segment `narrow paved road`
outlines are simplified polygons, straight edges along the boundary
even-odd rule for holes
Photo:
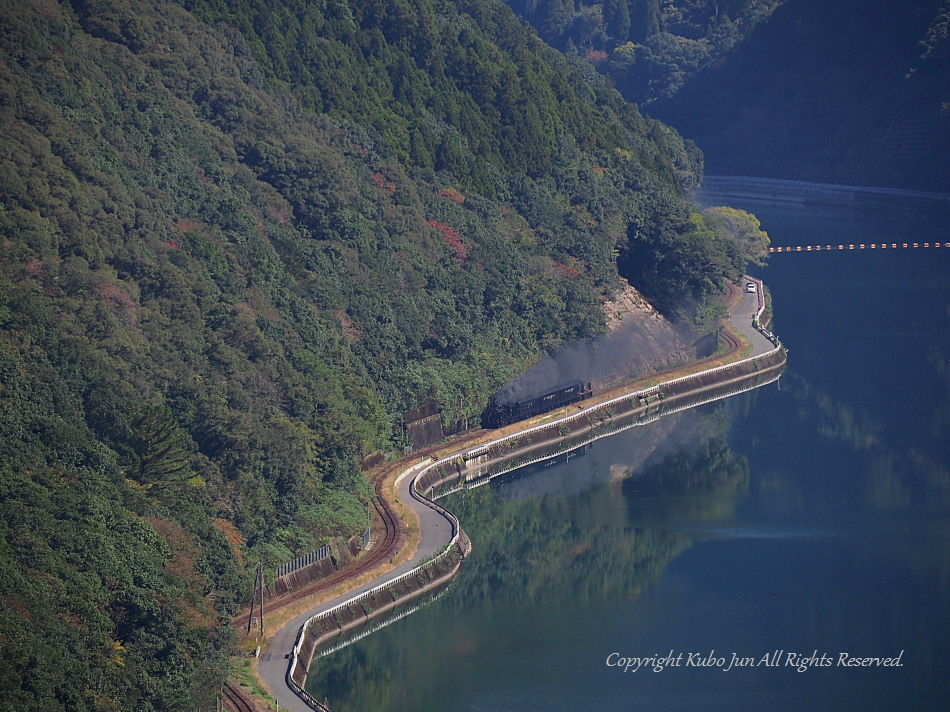
[[[452,525],[443,515],[426,506],[411,496],[409,489],[410,481],[425,466],[421,464],[408,470],[400,476],[397,488],[398,498],[418,514],[420,521],[419,547],[412,559],[380,577],[343,595],[311,609],[293,618],[271,638],[267,652],[263,653],[257,667],[259,675],[277,700],[281,710],[285,709],[291,712],[312,712],[312,708],[297,696],[289,686],[286,679],[289,662],[289,654],[295,643],[298,632],[306,620],[344,601],[407,572],[419,564],[422,559],[429,557],[446,545],[452,538]]]
[[[743,293],[741,302],[730,314],[730,323],[734,329],[751,342],[753,347],[750,356],[757,356],[771,351],[775,346],[753,326],[752,321],[759,308],[759,293],[763,287],[761,282],[744,277],[740,286],[743,290],[749,281],[755,281],[757,286],[757,293]]]
[[[312,712],[312,708],[299,698],[288,685],[286,678],[289,662],[289,654],[295,643],[298,632],[306,620],[365,591],[382,584],[414,568],[421,560],[434,554],[451,540],[452,524],[441,514],[423,504],[411,496],[408,486],[425,464],[423,463],[405,471],[399,478],[397,487],[398,497],[418,514],[420,522],[419,547],[413,558],[391,571],[358,588],[296,616],[286,624],[271,638],[268,651],[263,654],[257,668],[260,676],[278,702],[280,708],[293,712]],[[760,355],[772,350],[775,346],[752,326],[752,321],[759,307],[758,293],[743,293],[742,298],[730,315],[730,321],[735,330],[751,341],[753,348],[751,355]],[[762,289],[762,283],[757,281],[757,291]],[[750,280],[745,277],[740,289]]]

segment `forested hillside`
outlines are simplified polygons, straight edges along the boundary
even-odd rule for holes
[[[950,192],[950,36],[950,4],[945,0],[878,0],[874,2],[802,0],[788,0],[723,62],[696,74],[675,97],[652,105],[651,113],[672,124],[703,146],[712,173],[731,173]]]
[[[659,99],[673,97],[696,72],[707,67],[716,66],[760,23],[764,22],[784,0],[528,0],[505,0],[514,12],[535,28],[543,39],[571,56],[581,58],[609,77],[612,83],[628,100],[647,107]]]
[[[249,573],[259,560],[275,565],[330,539],[363,531],[369,491],[358,466],[367,453],[402,448],[401,413],[432,400],[450,424],[478,415],[496,388],[556,346],[603,330],[602,301],[618,286],[615,249],[625,273],[669,314],[700,319],[706,299],[742,267],[738,249],[680,197],[701,178],[701,156],[672,130],[641,115],[598,77],[547,48],[501,4],[485,0],[348,2],[11,0],[0,5],[0,557],[0,700],[16,710],[211,709],[233,644],[226,622],[249,593]]]
[[[628,99],[697,142],[705,154],[710,173],[726,173],[950,192],[950,176],[946,159],[950,151],[950,4],[945,0],[667,0],[505,0],[514,13],[533,26],[542,38],[603,75]]]

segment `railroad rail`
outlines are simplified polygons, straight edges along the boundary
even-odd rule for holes
[[[373,506],[384,529],[383,538],[372,546],[365,555],[357,559],[352,565],[337,571],[307,586],[294,591],[276,600],[268,601],[263,610],[268,613],[333,587],[351,578],[356,577],[374,568],[382,562],[392,556],[395,550],[399,531],[396,516],[380,493],[381,482],[377,482],[377,495],[373,502]],[[246,618],[247,613],[243,613],[234,619],[233,625],[237,625]]]
[[[373,505],[384,531],[382,540],[374,543],[365,555],[357,560],[353,565],[340,570],[310,585],[293,592],[276,600],[268,601],[265,610],[270,612],[333,587],[342,582],[358,576],[375,567],[381,562],[391,557],[395,551],[398,537],[399,527],[396,515],[386,502],[381,490],[383,477],[377,480],[375,487],[377,496],[373,501]],[[719,332],[727,347],[726,355],[733,353],[741,347],[740,341],[731,335],[728,330],[724,329]],[[242,621],[246,614],[241,614]],[[440,505],[432,504],[441,509]]]
[[[733,353],[739,349],[741,345],[738,339],[732,336],[727,329],[722,329],[718,332],[720,337],[726,344],[728,349],[727,354]]]
[[[222,700],[225,709],[229,710],[229,712],[257,712],[256,708],[243,694],[238,688],[229,683],[222,689]]]
[[[374,508],[384,528],[383,539],[373,545],[365,556],[357,559],[354,565],[338,571],[322,579],[313,586],[301,590],[281,599],[279,604],[283,606],[300,599],[311,596],[315,593],[332,587],[341,582],[359,575],[375,567],[382,561],[390,557],[394,551],[398,535],[398,527],[395,515],[379,492],[380,483],[377,483],[377,496],[373,502]]]

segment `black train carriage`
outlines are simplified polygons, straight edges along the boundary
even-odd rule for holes
[[[509,403],[499,403],[497,395],[492,398],[488,409],[485,414],[485,426],[489,428],[496,428],[505,426],[591,397],[593,388],[589,382],[578,382],[549,392],[537,397]]]

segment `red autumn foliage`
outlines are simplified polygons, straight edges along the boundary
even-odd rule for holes
[[[575,280],[580,276],[581,270],[576,267],[555,262],[554,265],[557,272],[566,279]]]
[[[439,190],[439,195],[448,199],[456,203],[461,204],[465,202],[466,196],[456,189],[451,187]]]
[[[171,551],[171,558],[165,566],[165,570],[182,581],[194,594],[203,591],[208,585],[208,580],[199,573],[197,566],[202,551],[195,542],[194,537],[171,520],[158,517],[143,517],[168,544]],[[216,623],[213,611],[199,609],[194,599],[183,596],[172,604],[183,624],[196,628],[212,628]]]
[[[222,533],[234,552],[240,564],[243,565],[245,540],[238,531],[234,524],[226,520],[219,518],[212,519],[212,525]]]
[[[203,226],[199,221],[189,218],[180,218],[175,224],[177,228],[183,232],[197,232],[201,234],[207,234]]]
[[[585,59],[595,65],[599,65],[607,60],[609,55],[606,51],[600,50],[596,50],[590,49],[587,54]]]
[[[283,225],[291,223],[292,213],[289,205],[283,204],[268,204],[266,208],[269,216],[280,224]]]
[[[353,341],[361,341],[363,337],[360,331],[353,320],[348,316],[344,310],[335,310],[335,314],[341,326],[344,336]]]
[[[29,620],[33,619],[32,613],[28,605],[18,598],[10,597],[5,597],[4,600],[5,607],[10,610]]]
[[[24,272],[28,279],[35,280],[42,278],[45,272],[45,265],[44,261],[38,258],[33,258],[24,265]]]
[[[31,9],[47,19],[62,16],[62,11],[58,4],[53,0],[32,0],[29,4]]]
[[[434,220],[426,220],[426,225],[441,231],[443,238],[449,245],[457,262],[460,264],[466,260],[468,248],[460,239],[458,233],[454,228],[442,224]]]
[[[107,282],[100,282],[93,287],[93,293],[102,300],[102,302],[111,308],[116,310],[125,316],[129,323],[133,325],[137,324],[137,306],[132,296],[122,290],[114,284]]]
[[[396,185],[393,183],[386,183],[381,173],[377,172],[372,176],[377,185],[380,189],[385,190],[392,194],[394,194],[396,190]]]
[[[208,582],[197,570],[196,566],[200,555],[200,549],[195,543],[193,537],[178,524],[170,520],[152,516],[145,516],[144,518],[163,539],[168,543],[171,550],[171,557],[165,567],[167,571],[195,588],[206,586]]]
[[[255,228],[259,236],[263,239],[267,240],[267,229],[265,224],[260,215],[257,211],[251,211],[255,219]]]

